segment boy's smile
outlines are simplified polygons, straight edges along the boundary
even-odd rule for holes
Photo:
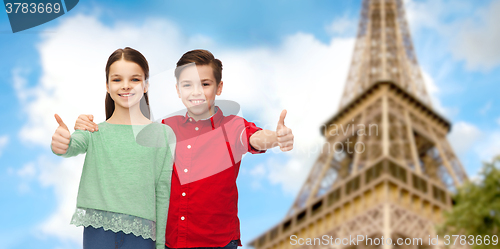
[[[205,101],[204,99],[190,99],[189,101],[194,105],[198,105],[206,102]]]
[[[217,85],[211,65],[196,65],[192,64],[183,69],[179,76],[178,83],[176,86],[177,92],[179,97],[188,110],[189,115],[196,120],[205,119],[214,114],[214,106],[215,96],[221,94],[223,85],[222,81]]]

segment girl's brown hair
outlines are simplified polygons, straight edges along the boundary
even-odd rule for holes
[[[108,59],[105,70],[106,74],[106,84],[109,84],[109,75],[110,67],[113,63],[122,59],[128,61],[133,62],[140,66],[144,73],[145,77],[145,83],[146,85],[148,80],[149,74],[149,68],[148,63],[145,57],[138,51],[129,47],[122,49],[118,49],[111,54]],[[115,109],[115,104],[109,93],[106,93],[105,104],[106,120],[108,120],[112,115]],[[147,91],[143,96],[143,97],[140,101],[140,109],[143,115],[149,119],[150,117],[150,112],[148,96]]]

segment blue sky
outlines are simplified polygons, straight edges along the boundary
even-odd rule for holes
[[[65,160],[52,155],[49,148],[50,138],[57,125],[52,116],[58,112],[70,128],[79,113],[90,113],[103,120],[104,63],[108,55],[117,47],[132,46],[144,53],[151,63],[152,89],[165,98],[156,100],[157,117],[178,109],[180,102],[173,92],[171,72],[177,59],[186,51],[197,48],[209,49],[224,62],[224,91],[221,98],[235,100],[241,104],[243,116],[270,130],[276,125],[281,109],[288,108],[286,124],[293,129],[296,139],[295,152],[285,154],[272,151],[263,155],[246,155],[239,178],[241,227],[243,243],[247,243],[283,218],[317,155],[316,147],[323,142],[317,128],[337,111],[353,47],[361,1],[129,1],[90,1],[82,0],[72,11],[53,21],[23,32],[12,34],[6,14],[0,14],[0,82],[3,90],[0,94],[1,111],[0,148],[0,221],[0,239],[3,248],[79,248],[82,231],[69,225],[72,209],[76,203],[76,193],[83,157]],[[469,175],[474,177],[482,162],[500,153],[500,103],[497,96],[500,89],[500,19],[500,1],[405,0],[415,49],[435,108],[454,124],[448,137]],[[153,84],[165,78],[168,84]]]

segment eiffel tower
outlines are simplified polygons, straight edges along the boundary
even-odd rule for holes
[[[338,111],[321,129],[326,141],[319,157],[315,163],[291,208],[283,220],[250,243],[255,249],[336,248],[360,249],[365,248],[444,248],[442,236],[437,240],[428,240],[436,237],[435,225],[443,222],[443,212],[453,206],[452,194],[458,186],[469,179],[447,140],[446,136],[452,125],[433,109],[425,86],[412,43],[402,0],[363,0],[361,14],[353,56],[345,87]],[[350,240],[339,241],[335,238],[356,238],[363,235],[363,241],[353,245]],[[458,245],[450,248],[463,248]]]

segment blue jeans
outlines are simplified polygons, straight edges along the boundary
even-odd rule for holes
[[[126,234],[121,231],[116,233],[110,230],[105,231],[102,227],[97,229],[89,226],[84,228],[83,239],[83,249],[155,249],[155,242],[151,239],[145,239],[140,236],[139,237],[132,234]]]
[[[237,249],[239,242],[238,244],[238,240],[233,240],[229,242],[229,244],[223,247],[203,247],[187,248],[190,249]],[[165,246],[165,249],[174,249],[169,247]],[[180,249],[179,247],[178,249]]]

